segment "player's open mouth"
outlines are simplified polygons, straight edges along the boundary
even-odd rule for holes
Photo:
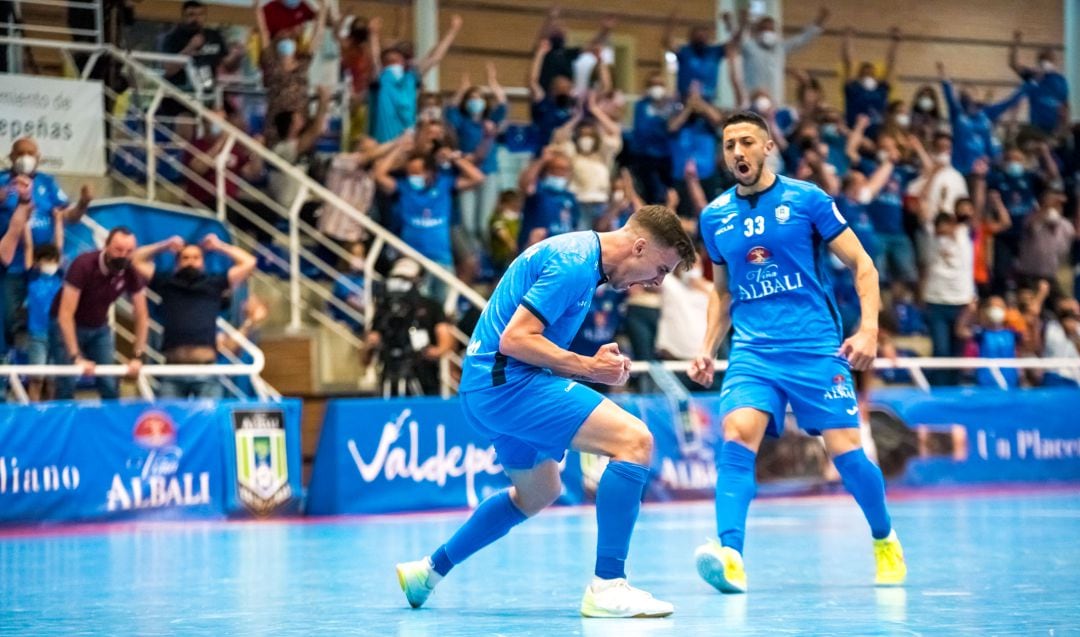
[[[751,173],[751,168],[749,164],[745,162],[736,162],[736,170],[739,175],[743,176],[747,176]]]

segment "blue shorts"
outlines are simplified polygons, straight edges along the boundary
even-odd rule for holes
[[[477,431],[491,440],[503,468],[511,470],[531,469],[546,459],[561,460],[577,432],[591,414],[605,398],[596,391],[577,382],[546,373],[538,373],[528,377],[490,388],[460,393],[460,402],[467,421]]]
[[[816,436],[825,429],[857,428],[859,424],[858,405],[848,361],[841,356],[805,353],[787,350],[758,348],[754,349],[738,349],[732,353],[721,389],[721,417],[738,408],[753,408],[772,415],[767,434],[779,437],[783,431],[786,408],[789,403],[801,429]]]

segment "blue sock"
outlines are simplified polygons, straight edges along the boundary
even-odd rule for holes
[[[746,521],[750,502],[756,493],[755,470],[756,454],[738,442],[728,441],[723,444],[717,463],[718,477],[715,497],[718,535],[723,545],[743,553]]]
[[[867,458],[864,452],[861,448],[836,456],[833,460],[845,487],[852,495],[862,510],[870,526],[873,538],[882,540],[891,533],[891,521],[885,504],[885,486],[881,470]]]
[[[439,547],[431,557],[436,572],[444,576],[449,572],[454,565],[460,563],[479,550],[507,534],[513,527],[528,519],[512,501],[508,490],[503,490],[482,501],[471,516],[443,546]]]
[[[600,480],[596,497],[596,509],[598,529],[598,538],[595,574],[600,579],[626,578],[625,567],[632,531],[640,509],[640,505],[649,471],[645,466],[623,461],[610,461]]]

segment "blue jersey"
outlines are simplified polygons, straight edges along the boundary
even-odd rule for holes
[[[28,284],[26,303],[27,315],[27,330],[31,336],[41,337],[48,335],[50,320],[50,311],[53,305],[55,298],[62,288],[63,284],[63,274],[46,275],[37,273]]]
[[[574,232],[547,239],[531,247],[514,260],[496,288],[480,317],[467,349],[460,386],[460,392],[475,391],[520,380],[544,371],[499,353],[499,343],[504,330],[519,306],[523,306],[541,320],[545,327],[543,335],[558,347],[567,349],[590,310],[596,288],[603,280],[599,236],[594,232]]]
[[[527,245],[530,233],[537,228],[545,228],[548,238],[573,231],[579,221],[580,213],[576,196],[569,190],[552,188],[541,183],[534,194],[526,198],[523,208],[521,226],[518,239],[519,249],[523,250]]]
[[[894,168],[885,185],[866,208],[875,231],[881,234],[904,234],[904,196],[909,184],[916,178],[916,172],[904,164],[898,164]],[[859,171],[868,176],[872,175],[877,169],[879,165],[876,161],[867,159],[860,162]]]
[[[602,345],[613,342],[621,323],[621,317],[624,312],[623,303],[626,294],[609,287],[603,287],[596,291],[591,309],[577,334],[569,346],[569,350],[584,356],[594,356]]]
[[[667,100],[657,103],[647,98],[642,98],[634,106],[634,123],[630,138],[631,142],[630,146],[636,154],[651,158],[665,158],[670,156],[668,122],[675,111],[675,106],[673,102]]]
[[[700,219],[701,236],[714,263],[726,266],[732,302],[730,311],[734,333],[734,348],[782,348],[820,354],[835,354],[840,344],[842,331],[838,311],[825,270],[823,245],[839,236],[848,226],[830,196],[813,184],[778,175],[773,185],[752,197],[739,196],[735,188],[729,189],[705,208]]]
[[[31,196],[34,207],[27,222],[35,246],[55,243],[55,223],[54,210],[67,207],[70,203],[69,198],[53,177],[43,173],[35,173],[32,178],[32,187]],[[16,175],[10,171],[0,172],[0,223],[3,228],[7,227],[17,205],[17,193],[9,185]],[[24,244],[21,240],[18,244],[8,271],[12,273],[25,273]]]
[[[681,96],[685,99],[689,94],[691,84],[695,81],[699,82],[701,86],[701,94],[704,99],[709,101],[716,96],[720,63],[725,57],[725,45],[707,45],[699,49],[687,43],[676,52],[678,64],[677,81],[677,88]]]
[[[401,238],[412,247],[431,260],[444,264],[452,262],[451,235],[451,219],[454,195],[455,175],[451,170],[443,170],[438,173],[433,185],[420,189],[413,188],[406,178],[398,178],[398,192],[397,212],[401,229]]]
[[[1059,73],[1052,71],[1044,73],[1040,76],[1033,73],[1026,74],[1026,82],[1025,87],[1029,102],[1030,124],[1051,135],[1060,125],[1060,108],[1068,102],[1068,84],[1066,78]]]

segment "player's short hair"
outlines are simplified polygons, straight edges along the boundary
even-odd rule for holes
[[[736,112],[727,117],[721,128],[721,133],[729,126],[741,123],[749,123],[756,126],[764,131],[767,138],[771,138],[771,132],[768,124],[763,117],[752,111],[745,110]]]
[[[646,232],[663,246],[667,248],[675,248],[679,255],[683,268],[688,269],[694,266],[696,259],[696,253],[692,239],[685,231],[679,218],[675,212],[666,206],[660,205],[649,205],[639,209],[632,214],[628,222],[629,226]]]

